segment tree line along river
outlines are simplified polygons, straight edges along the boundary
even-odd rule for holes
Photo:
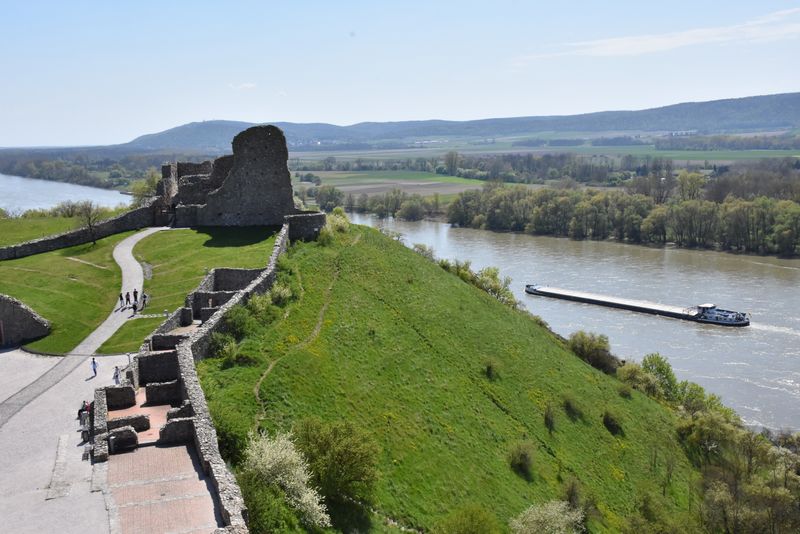
[[[719,396],[750,424],[770,427],[800,429],[800,261],[707,251],[637,246],[608,241],[584,241],[462,228],[435,221],[410,222],[351,213],[351,221],[402,233],[405,244],[422,243],[433,248],[437,258],[469,260],[475,270],[488,266],[498,266],[502,276],[511,276],[513,292],[529,311],[542,317],[554,331],[565,337],[578,329],[608,335],[614,354],[624,359],[639,361],[646,353],[659,352],[670,360],[679,379],[693,380]],[[726,309],[751,312],[752,325],[744,328],[721,327],[524,294],[527,282],[686,307],[711,301]]]

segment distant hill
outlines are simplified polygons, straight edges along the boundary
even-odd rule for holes
[[[392,122],[367,122],[346,126],[317,123],[275,122],[285,133],[291,148],[295,150],[312,149],[322,146],[328,148],[360,148],[378,143],[405,142],[433,136],[472,137],[497,137],[548,132],[577,132],[636,131],[650,132],[687,131],[704,134],[711,133],[749,132],[800,127],[800,93],[782,94],[679,104],[637,111],[609,111],[567,116],[541,116],[458,121],[431,120]],[[256,123],[218,120],[190,123],[161,132],[142,136],[116,148],[138,151],[196,151],[208,153],[229,152],[232,136]]]

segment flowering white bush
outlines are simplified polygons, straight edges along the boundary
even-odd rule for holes
[[[518,516],[510,521],[510,527],[514,534],[579,534],[584,532],[583,524],[583,511],[572,509],[567,502],[554,500],[540,505],[532,505]]]
[[[309,485],[310,473],[306,460],[296,448],[290,434],[286,433],[279,433],[272,437],[265,433],[251,433],[245,453],[243,465],[245,470],[256,475],[264,484],[275,483],[283,490],[290,505],[299,512],[303,521],[309,525],[324,528],[331,526],[330,518],[318,492]]]

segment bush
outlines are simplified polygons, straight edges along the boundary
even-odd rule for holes
[[[631,399],[632,397],[632,391],[631,387],[627,384],[623,384],[619,386],[618,391],[619,396],[626,399]]]
[[[246,476],[253,477],[254,481],[263,485],[277,484],[285,493],[287,501],[300,515],[303,522],[310,526],[321,528],[330,527],[331,523],[326,508],[317,492],[310,484],[311,475],[306,460],[296,447],[289,434],[279,433],[272,437],[264,433],[250,433],[248,444],[244,454],[243,471]]]
[[[545,426],[548,431],[551,435],[554,430],[555,426],[555,414],[552,406],[549,402],[545,407],[544,414],[544,420]]]
[[[277,306],[283,306],[291,300],[293,296],[292,292],[290,288],[280,283],[276,283],[270,290],[269,294],[271,298],[271,302]]]
[[[230,333],[213,332],[211,336],[210,345],[209,349],[212,356],[215,357],[224,357],[230,344],[237,344],[235,339]]]
[[[603,423],[607,430],[614,435],[624,435],[624,432],[621,423],[615,414],[614,414],[608,410],[606,410],[603,415]]]
[[[337,208],[333,213],[329,214],[326,218],[326,227],[330,229],[333,232],[342,233],[346,233],[349,229],[350,224],[349,220],[344,212],[341,208]]]
[[[255,295],[250,298],[246,306],[249,312],[255,320],[264,325],[269,324],[279,317],[280,311],[273,303],[273,298],[271,293],[266,293],[262,295]]]
[[[255,534],[265,534],[275,532],[295,532],[300,533],[306,531],[301,527],[298,517],[292,509],[285,495],[276,484],[265,484],[252,473],[243,473],[237,479],[247,506],[247,525],[250,531]]]
[[[327,224],[321,230],[317,238],[317,242],[323,246],[329,246],[333,244],[334,238],[334,234]]]
[[[584,516],[581,510],[572,509],[566,501],[550,501],[539,505],[532,505],[515,518],[511,520],[509,525],[511,530],[515,534],[571,534],[584,532],[583,521]]]
[[[457,509],[440,522],[433,530],[434,534],[499,534],[501,531],[499,522],[492,512],[477,504],[470,504]]]
[[[243,305],[236,305],[229,310],[225,316],[225,326],[228,332],[236,339],[242,339],[257,328],[256,320]]]
[[[663,391],[657,377],[643,369],[639,364],[628,362],[617,369],[616,374],[619,380],[655,399],[659,399],[664,397]]]
[[[607,374],[614,374],[616,370],[620,365],[621,361],[611,354],[610,347],[607,336],[578,331],[569,336],[568,346],[575,354],[595,368]]]
[[[509,463],[511,468],[519,475],[526,480],[530,481],[532,479],[533,455],[534,448],[533,444],[527,441],[523,441],[515,444],[509,453]]]
[[[575,421],[583,418],[583,413],[574,398],[566,394],[563,398],[563,407],[566,414],[572,421]]]
[[[488,359],[484,365],[484,372],[487,378],[491,381],[495,380],[495,379],[499,378],[499,366],[497,362],[492,359]]]
[[[316,418],[309,418],[300,422],[295,430],[297,447],[308,459],[314,482],[327,502],[345,502],[350,501],[369,502],[377,475],[378,447],[369,435],[357,428],[348,421],[333,423],[326,423]]]

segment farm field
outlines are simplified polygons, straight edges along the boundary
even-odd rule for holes
[[[402,171],[320,171],[313,173],[320,177],[323,185],[332,185],[348,194],[359,195],[363,193],[370,195],[385,193],[394,189],[400,189],[409,194],[418,194],[424,196],[429,196],[435,193],[452,196],[469,189],[478,189],[484,186],[484,181],[424,172]],[[293,185],[294,189],[304,186],[308,187],[314,184],[301,182],[293,177]]]

